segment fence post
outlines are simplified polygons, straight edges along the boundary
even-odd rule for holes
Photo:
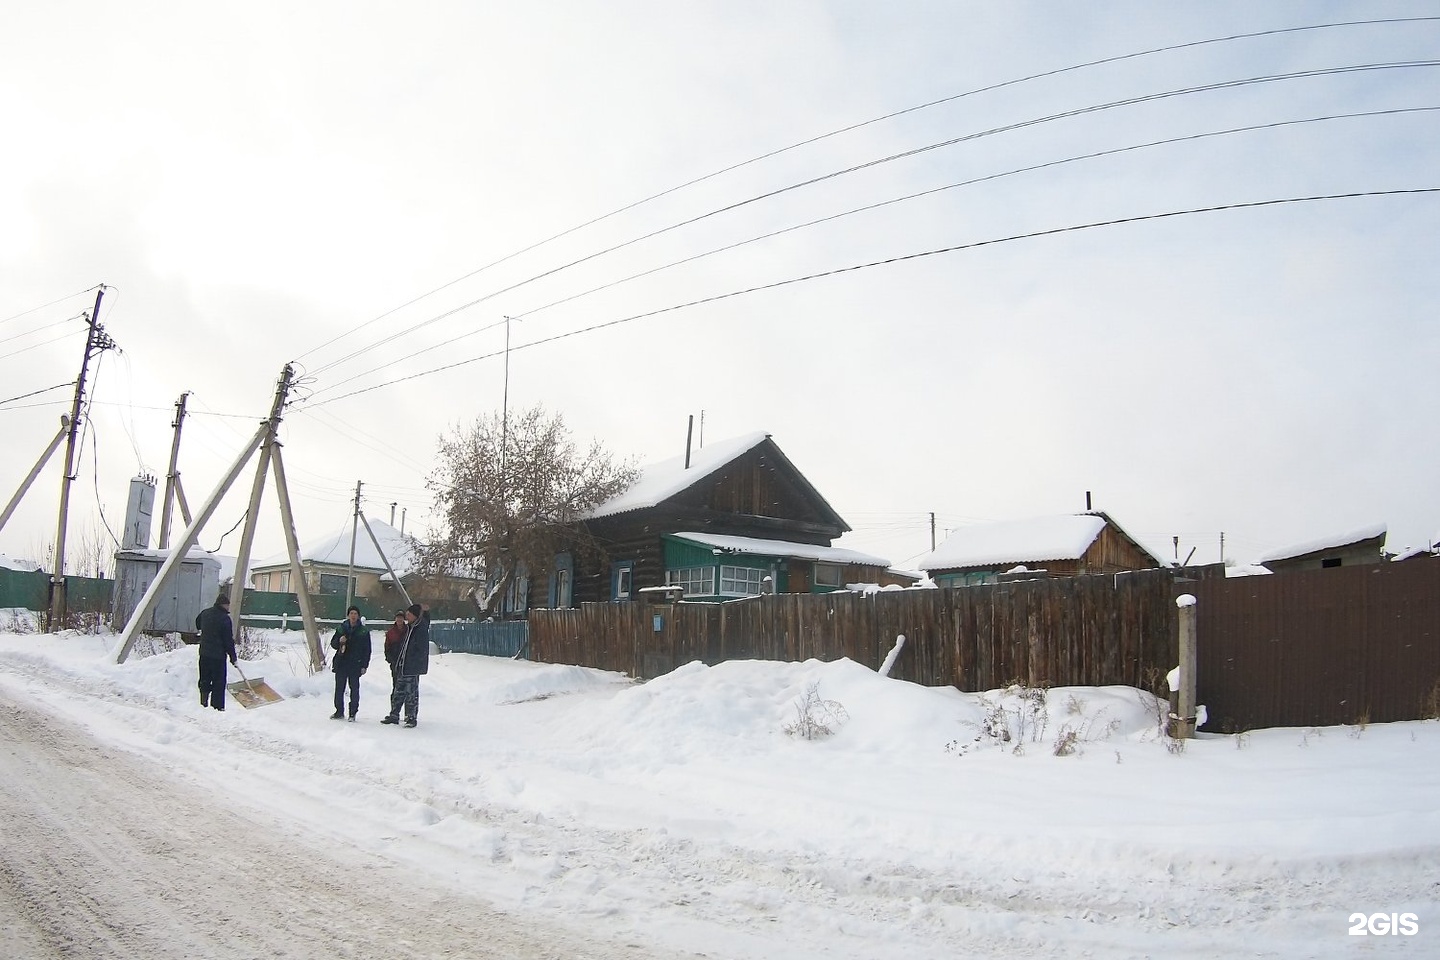
[[[1178,711],[1174,723],[1173,736],[1178,739],[1188,739],[1193,737],[1196,714],[1196,671],[1198,662],[1196,644],[1196,598],[1189,594],[1184,594],[1176,599],[1179,627],[1178,633],[1179,645]]]

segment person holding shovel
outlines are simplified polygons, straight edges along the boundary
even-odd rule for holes
[[[199,635],[198,654],[199,688],[202,707],[209,706],[219,711],[224,711],[227,673],[226,658],[232,666],[237,664],[237,654],[232,621],[229,611],[230,602],[228,596],[220,593],[212,607],[202,610],[195,620]]]
[[[330,719],[342,719],[345,715],[345,688],[349,687],[350,697],[348,717],[351,722],[355,722],[358,711],[360,678],[368,668],[372,652],[369,628],[363,621],[358,607],[353,605],[348,608],[345,620],[338,626],[330,645],[336,652],[332,660],[335,677],[334,712]]]

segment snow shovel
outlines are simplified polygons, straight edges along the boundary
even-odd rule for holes
[[[228,684],[227,688],[234,699],[247,709],[280,701],[283,697],[259,677],[254,681],[249,681],[236,663],[236,668],[243,680]]]

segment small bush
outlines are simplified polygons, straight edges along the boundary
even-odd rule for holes
[[[249,627],[241,626],[237,640],[237,654],[240,659],[251,661],[263,659],[271,653],[271,645],[267,637],[262,633]]]
[[[808,687],[805,695],[795,702],[796,720],[782,728],[787,735],[808,740],[821,739],[832,735],[849,720],[848,712],[839,702],[819,698],[817,681]]]

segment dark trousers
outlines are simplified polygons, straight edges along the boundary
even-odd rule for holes
[[[350,701],[349,716],[353,718],[357,714],[359,705],[360,673],[346,673],[336,672],[335,677],[335,685],[334,704],[336,713],[343,713],[345,688],[348,684],[350,694]]]
[[[202,706],[210,706],[218,710],[224,710],[227,672],[226,660],[222,657],[218,658],[201,656],[199,660],[199,692]]]
[[[403,707],[405,719],[415,721],[418,717],[419,687],[419,676],[404,676],[394,672],[393,676],[394,684],[390,700],[390,716],[398,718]]]

